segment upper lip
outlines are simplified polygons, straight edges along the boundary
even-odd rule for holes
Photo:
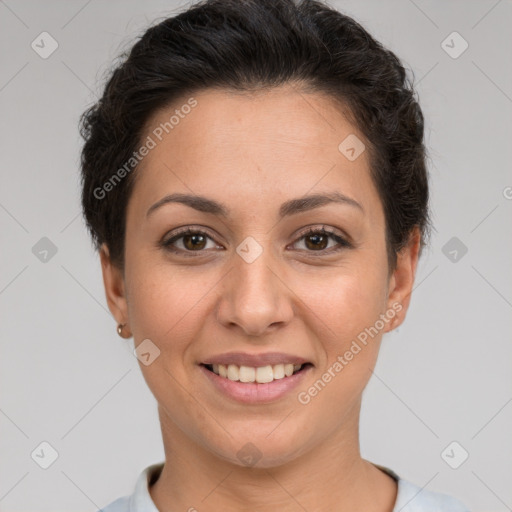
[[[291,363],[292,364],[301,364],[308,363],[308,360],[296,355],[278,352],[270,352],[258,354],[253,354],[241,352],[230,352],[211,356],[202,362],[202,364],[221,364],[225,365],[234,364],[238,366],[258,367],[270,365],[283,364]]]

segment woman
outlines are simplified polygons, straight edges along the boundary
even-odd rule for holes
[[[449,496],[421,489],[388,469],[361,458],[358,431],[362,393],[374,369],[382,336],[403,323],[411,296],[418,259],[429,231],[428,192],[422,113],[401,62],[352,19],[318,1],[266,0],[213,0],[201,2],[147,30],[112,75],[99,102],[84,113],[82,166],[84,215],[100,257],[107,300],[121,337],[133,340],[144,378],[157,401],[166,459],[143,470],[132,496],[117,499],[102,511],[315,511],[364,510],[368,512],[465,511],[464,505]]]

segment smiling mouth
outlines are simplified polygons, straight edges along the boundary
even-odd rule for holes
[[[261,384],[273,382],[275,380],[285,379],[290,376],[304,371],[309,367],[314,366],[310,363],[305,363],[301,365],[285,364],[268,365],[260,367],[254,367],[240,366],[232,364],[228,365],[218,364],[207,364],[201,363],[205,368],[219,376],[233,381],[237,381],[243,383],[259,383]]]

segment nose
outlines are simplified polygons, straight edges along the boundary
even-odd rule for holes
[[[223,281],[220,302],[217,309],[217,315],[218,321],[231,330],[235,324],[248,336],[262,336],[268,331],[284,326],[289,323],[293,316],[293,293],[286,285],[286,279],[275,260],[268,256],[268,251],[264,251],[254,261],[248,262],[236,253],[233,258],[233,266]]]

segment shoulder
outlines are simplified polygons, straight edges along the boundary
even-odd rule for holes
[[[397,500],[393,512],[469,512],[469,509],[459,500],[449,495],[424,489],[418,486],[413,483],[403,479],[399,479],[398,484],[398,491]]]
[[[402,478],[390,468],[377,464],[373,464],[378,468],[386,473],[394,479],[397,483],[397,495],[395,504],[392,512],[470,512],[468,508],[459,500],[449,495],[424,489],[409,481]]]
[[[117,499],[106,506],[102,508],[96,512],[130,512],[130,496],[125,496]]]
[[[121,497],[96,512],[159,512],[152,500],[150,495],[148,486],[157,479],[165,463],[156,463],[145,468],[138,476],[133,493],[131,495]]]

